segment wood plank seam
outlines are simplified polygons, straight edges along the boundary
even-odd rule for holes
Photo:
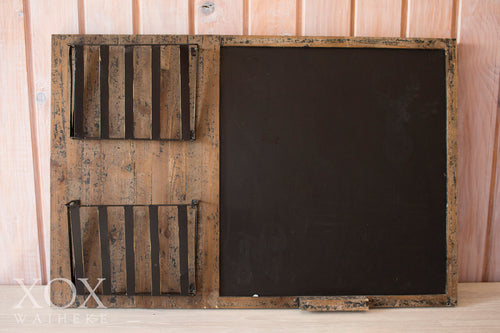
[[[40,266],[40,275],[42,284],[47,284],[47,272],[44,231],[41,185],[40,162],[38,144],[38,140],[37,117],[35,107],[34,75],[33,68],[33,61],[34,61],[31,36],[31,21],[30,8],[28,0],[23,0],[24,23],[25,45],[27,76],[28,104],[30,123],[30,128],[34,178],[35,202],[36,219]]]

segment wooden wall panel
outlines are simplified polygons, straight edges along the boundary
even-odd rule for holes
[[[459,215],[459,264],[461,281],[482,281],[486,262],[485,251],[488,246],[486,237],[489,227],[494,223],[496,228],[499,221],[493,221],[491,214],[488,214],[491,196],[492,167],[494,160],[495,125],[497,116],[497,110],[500,62],[498,10],[499,2],[492,0],[485,1],[477,0],[463,0],[461,11],[460,39],[458,54],[459,89],[458,93],[459,137],[459,177],[458,182],[460,206]],[[498,199],[490,204],[500,208]]]
[[[301,22],[303,26],[302,29],[304,35],[311,36],[349,36],[350,32],[351,14],[351,0],[341,0],[337,1],[321,0],[304,0],[302,12],[303,18]]]
[[[133,34],[133,1],[113,0],[84,0],[84,11],[79,13],[80,16],[83,16],[85,24],[84,33],[91,34],[101,34],[105,33],[109,34],[113,33],[118,34]]]
[[[200,0],[194,0],[193,19],[194,33],[199,34],[233,34],[238,35],[243,34],[244,21],[243,17],[244,11],[243,0],[214,0],[210,1]],[[208,1],[212,3],[213,7],[207,6]]]
[[[37,200],[41,201],[37,203],[38,215],[38,223],[40,247],[40,257],[42,269],[42,278],[45,283],[48,277],[50,257],[50,198],[49,194],[50,188],[50,119],[51,51],[51,34],[63,34],[78,33],[78,9],[76,1],[56,0],[49,2],[31,0],[24,3],[29,4],[29,28],[26,45],[28,52],[28,60],[31,64],[29,68],[28,78],[31,82],[30,101],[30,109],[34,116],[32,125],[36,130],[33,146],[35,162],[35,181]],[[54,12],[54,8],[59,9]]]
[[[454,13],[453,9],[455,0],[408,0],[408,7],[407,22],[406,26],[407,30],[404,34],[408,37],[427,37],[431,38],[444,37],[448,38],[452,36],[452,26],[455,22],[453,17]]]
[[[248,13],[248,18],[249,26],[248,31],[250,35],[295,35],[296,31],[297,13],[296,0],[278,0],[274,1],[264,0],[249,0]]]
[[[500,280],[500,178],[500,164],[497,160],[499,145],[498,141],[497,116],[499,49],[499,1],[450,0],[212,0],[214,12],[205,9],[206,0],[113,0],[109,1],[87,0],[15,0],[1,3],[0,19],[2,50],[2,100],[6,102],[1,105],[2,129],[5,139],[1,148],[2,204],[9,213],[0,220],[0,227],[4,235],[15,233],[22,234],[21,240],[5,236],[0,243],[0,254],[14,252],[0,271],[0,283],[10,283],[15,275],[31,279],[39,269],[35,260],[48,260],[49,200],[48,174],[49,162],[48,158],[50,94],[49,36],[54,33],[87,33],[236,34],[398,36],[419,37],[454,37],[459,31],[459,119],[460,125],[459,198],[460,212],[459,216],[460,278],[465,281]],[[175,165],[188,162],[172,156]],[[22,252],[16,251],[25,244],[29,246]],[[95,153],[99,156],[112,145]],[[118,51],[114,59],[123,60]],[[38,242],[41,252],[32,247]],[[105,189],[113,189],[111,182]],[[5,161],[17,161],[7,165]]]
[[[188,1],[184,0],[138,0],[138,12],[134,15],[138,15],[139,27],[139,33],[148,34],[189,34]]]
[[[401,24],[402,0],[355,0],[355,8],[354,35],[357,36],[395,37],[399,37],[401,33]]]
[[[500,103],[497,104],[497,115],[495,132],[496,138],[496,145],[494,148],[494,161],[492,171],[494,179],[492,179],[490,197],[489,214],[486,243],[485,250],[486,260],[483,275],[483,280],[490,281],[500,281],[500,170],[498,158],[500,154],[500,137],[499,133],[500,127]],[[500,99],[500,88],[499,90],[497,99]],[[496,54],[500,54],[500,50],[498,50]],[[500,13],[496,16],[499,17]]]
[[[22,278],[31,285],[32,281],[41,277],[39,256],[34,179],[34,168],[31,141],[31,136],[26,55],[25,43],[23,2],[20,0],[0,1],[0,72],[2,76],[0,83],[0,206],[1,215],[0,232],[2,237],[0,243],[0,284],[15,284],[14,278]]]

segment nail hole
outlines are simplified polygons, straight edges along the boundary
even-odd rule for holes
[[[203,14],[208,15],[213,13],[215,9],[215,6],[213,2],[207,1],[209,2],[205,2],[202,6],[201,4],[201,10]]]

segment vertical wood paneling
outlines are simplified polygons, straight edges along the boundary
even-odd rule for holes
[[[432,38],[445,37],[450,38],[452,33],[453,13],[453,6],[454,0],[408,0],[408,20],[406,37],[427,37]]]
[[[304,0],[303,7],[303,29],[304,35],[311,36],[348,36],[350,32],[351,4],[351,0],[341,0],[337,1],[321,0]]]
[[[492,169],[495,126],[497,114],[499,71],[500,41],[498,22],[498,1],[463,0],[461,11],[460,42],[458,49],[458,57],[459,89],[458,93],[459,137],[459,199],[460,203],[459,216],[459,232],[458,236],[460,277],[460,281],[482,281],[485,259],[485,248],[487,247],[488,209],[491,192]],[[500,222],[495,221],[495,225]]]
[[[188,1],[184,0],[139,0],[139,32],[145,34],[189,34],[188,6]]]
[[[200,0],[194,0],[194,32],[197,34],[230,34],[241,35],[243,32],[243,0],[214,0],[210,1]],[[206,4],[210,2],[214,5],[212,11]]]
[[[496,111],[495,143],[492,160],[492,177],[490,189],[490,197],[485,249],[485,264],[483,268],[483,281],[500,281],[500,159],[500,87],[500,24],[499,20],[500,16],[500,1],[490,3],[489,9],[491,17],[496,17],[496,34],[492,31],[491,43],[496,47],[496,64],[493,70],[496,76],[497,80],[493,88],[497,90],[496,102],[497,100]]]
[[[249,0],[249,9],[248,16],[249,28],[248,30],[250,35],[296,35],[297,10],[296,6],[297,2],[296,0],[278,0],[274,1],[264,0]]]
[[[0,248],[0,253],[5,259],[0,270],[0,283],[11,283],[13,277],[24,277],[27,281],[39,276],[39,251],[36,245],[39,240],[43,242],[48,256],[49,205],[48,201],[50,73],[50,35],[56,33],[127,33],[138,32],[142,33],[181,34],[189,33],[214,34],[293,35],[297,33],[308,35],[406,36],[411,37],[453,37],[456,30],[461,31],[459,51],[459,245],[460,277],[462,281],[500,280],[500,164],[497,160],[499,151],[498,132],[494,130],[497,119],[500,56],[498,19],[500,12],[498,1],[462,0],[461,19],[454,18],[459,0],[345,0],[336,1],[310,0],[212,0],[214,11],[204,9],[205,0],[156,0],[104,1],[92,0],[50,1],[23,0],[29,15],[25,20],[22,0],[0,3],[1,72],[3,76],[0,82],[2,104],[0,108],[2,143],[0,149],[1,209],[5,212],[0,225],[3,236]],[[43,225],[43,237],[37,237],[36,199],[40,200],[38,221]],[[114,147],[104,145],[96,156],[92,150],[88,154],[97,158]],[[132,148],[123,154],[131,159],[135,153]],[[110,183],[105,189],[111,191],[114,186]],[[116,219],[110,213],[110,224]],[[123,169],[130,163],[128,159],[123,164]],[[461,27],[453,26],[458,20]],[[133,195],[135,183],[130,187]],[[164,201],[163,196],[155,200]]]
[[[355,0],[355,11],[354,34],[356,36],[391,37],[399,37],[401,33],[401,22],[402,0]]]
[[[488,239],[485,247],[486,255],[486,259],[483,276],[483,280],[492,281],[500,281],[500,168],[499,166],[500,162],[498,159],[500,155],[500,137],[499,133],[500,129],[500,101],[497,106],[497,116],[495,132],[496,138],[496,144],[494,148],[493,164],[492,171],[494,179],[492,179],[490,195],[489,220],[490,227],[488,229],[487,235]],[[500,99],[500,86],[497,99]]]
[[[2,76],[0,83],[0,134],[1,138],[0,151],[0,208],[1,214],[0,233],[2,237],[0,244],[0,256],[2,264],[0,266],[0,283],[6,283],[15,284],[13,278],[23,278],[27,283],[31,284],[33,280],[41,277],[40,268],[37,228],[34,168],[32,153],[27,72],[23,4],[22,0],[0,1],[0,72]]]
[[[36,126],[36,145],[33,149],[38,158],[38,175],[35,179],[40,189],[37,193],[41,202],[41,211],[38,218],[39,228],[43,230],[43,238],[39,239],[44,250],[40,250],[41,256],[46,268],[41,270],[45,273],[43,278],[44,282],[48,278],[47,273],[49,270],[50,250],[50,172],[50,90],[51,78],[50,74],[51,44],[51,34],[63,34],[78,33],[78,10],[76,1],[56,0],[49,2],[31,0],[26,2],[29,6],[30,18],[30,26],[29,51],[32,68],[32,74],[29,78],[32,82],[33,91],[29,97],[32,101],[34,117],[32,126]],[[54,8],[59,9],[54,12]]]
[[[113,33],[118,34],[133,34],[132,1],[116,0],[108,0],[104,1],[100,0],[84,0],[84,11],[85,33],[90,34],[109,34]]]

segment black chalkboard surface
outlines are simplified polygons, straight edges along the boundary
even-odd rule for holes
[[[221,47],[220,100],[220,296],[382,295],[441,294],[446,293],[446,161],[446,87],[444,50],[421,49],[262,47]]]

